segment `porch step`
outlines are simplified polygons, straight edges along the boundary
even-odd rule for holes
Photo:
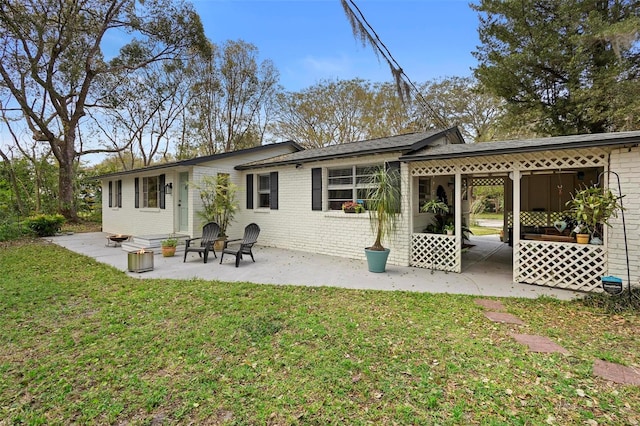
[[[161,241],[171,238],[174,238],[178,240],[178,244],[176,248],[176,252],[184,252],[185,240],[189,239],[190,235],[178,234],[157,234],[155,235],[134,236],[129,240],[121,243],[122,250],[129,252],[134,251],[138,251],[143,249],[148,250],[153,250],[155,254],[161,254]]]

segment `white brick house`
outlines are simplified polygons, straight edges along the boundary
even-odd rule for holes
[[[343,201],[361,199],[363,194],[359,179],[371,166],[397,167],[401,173],[403,198],[399,229],[394,239],[382,243],[391,249],[389,263],[458,272],[462,269],[462,226],[469,223],[470,187],[483,183],[504,185],[506,206],[504,230],[512,235],[514,281],[569,288],[588,291],[597,289],[600,276],[608,274],[627,277],[627,263],[621,218],[612,221],[615,227],[607,230],[604,246],[581,246],[568,242],[524,239],[530,226],[548,228],[559,215],[575,189],[586,184],[618,185],[606,179],[619,174],[624,204],[629,251],[633,253],[640,249],[637,236],[640,226],[640,174],[637,170],[640,158],[640,132],[630,132],[471,144],[466,144],[456,128],[448,130],[409,134],[306,150],[290,142],[103,176],[103,231],[139,235],[177,232],[198,236],[201,225],[195,214],[199,206],[199,196],[185,184],[207,174],[228,173],[238,188],[239,209],[229,233],[233,237],[240,237],[245,225],[254,221],[262,228],[258,244],[308,252],[364,259],[364,249],[374,241],[367,214],[346,214],[339,209]],[[453,209],[456,231],[454,237],[423,232],[433,216],[419,211],[423,201],[443,195]],[[165,196],[164,207],[136,207],[132,201],[145,198],[142,182],[146,177],[164,175],[164,184],[173,183],[173,194]],[[632,284],[640,281],[640,260],[632,256],[629,270]],[[187,216],[181,213],[185,208],[183,199],[187,200]],[[576,273],[585,268],[583,277]],[[122,208],[115,205],[122,198]]]
[[[201,207],[201,201],[197,190],[188,182],[199,182],[203,175],[229,174],[231,181],[238,186],[242,185],[241,174],[234,169],[235,165],[298,151],[303,148],[293,142],[284,142],[227,153],[219,154],[152,166],[133,170],[107,174],[100,177],[102,185],[102,231],[113,234],[144,235],[158,235],[179,234],[199,236],[203,224],[196,213]],[[236,223],[231,225],[230,232],[234,231],[233,227],[242,225]]]

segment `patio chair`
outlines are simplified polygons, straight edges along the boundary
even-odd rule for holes
[[[204,257],[204,263],[207,263],[209,252],[213,252],[214,257],[218,258],[214,248],[214,244],[220,233],[220,228],[218,224],[214,222],[209,222],[203,226],[202,235],[201,237],[194,238],[186,240],[183,263],[186,262],[186,257],[189,252],[197,252],[200,257]],[[192,245],[196,240],[200,240],[200,245]]]
[[[242,239],[229,240],[225,242],[225,245],[222,251],[220,263],[221,264],[225,253],[236,256],[235,266],[238,267],[244,253],[251,256],[254,263],[255,261],[252,251],[252,247],[257,241],[260,230],[259,225],[252,223],[245,227],[244,236]],[[234,243],[240,241],[239,245],[235,244],[231,247],[228,246],[229,243]]]

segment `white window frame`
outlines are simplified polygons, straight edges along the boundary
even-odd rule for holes
[[[271,178],[270,174],[257,174],[257,200],[257,204],[258,208],[270,208],[270,194]],[[263,195],[267,195],[267,201],[266,206],[262,204]],[[266,188],[260,187],[263,179],[267,184]]]
[[[142,208],[160,208],[160,176],[157,175],[155,176],[142,177]],[[155,188],[150,188],[150,180],[155,179]],[[155,200],[152,197],[155,191]],[[150,201],[155,201],[155,203],[151,202]]]
[[[376,169],[385,166],[382,164],[362,164],[356,165],[327,168],[327,189],[326,193],[328,210],[340,210],[343,203],[349,201],[356,202],[360,200],[364,202],[366,208],[366,198],[358,196],[358,191],[367,189],[371,186],[366,184],[367,178],[370,174],[363,174],[364,169]],[[340,191],[344,191],[348,190],[352,193],[350,198],[330,198],[331,191]],[[345,170],[351,169],[351,174],[345,175],[331,177],[332,171]],[[346,182],[336,183],[332,183],[332,181],[344,180]],[[332,209],[332,202],[334,205]]]

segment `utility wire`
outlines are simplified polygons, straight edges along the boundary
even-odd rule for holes
[[[404,71],[400,65],[393,56],[387,47],[382,41],[375,30],[367,20],[363,13],[353,0],[341,0],[342,5],[349,20],[355,37],[360,39],[363,46],[370,44],[373,49],[376,56],[382,55],[389,66],[396,83],[398,94],[403,102],[407,97],[410,99],[411,88],[416,94],[416,98],[426,111],[436,125],[444,129],[451,127],[447,120],[433,108],[429,104],[420,91]]]

